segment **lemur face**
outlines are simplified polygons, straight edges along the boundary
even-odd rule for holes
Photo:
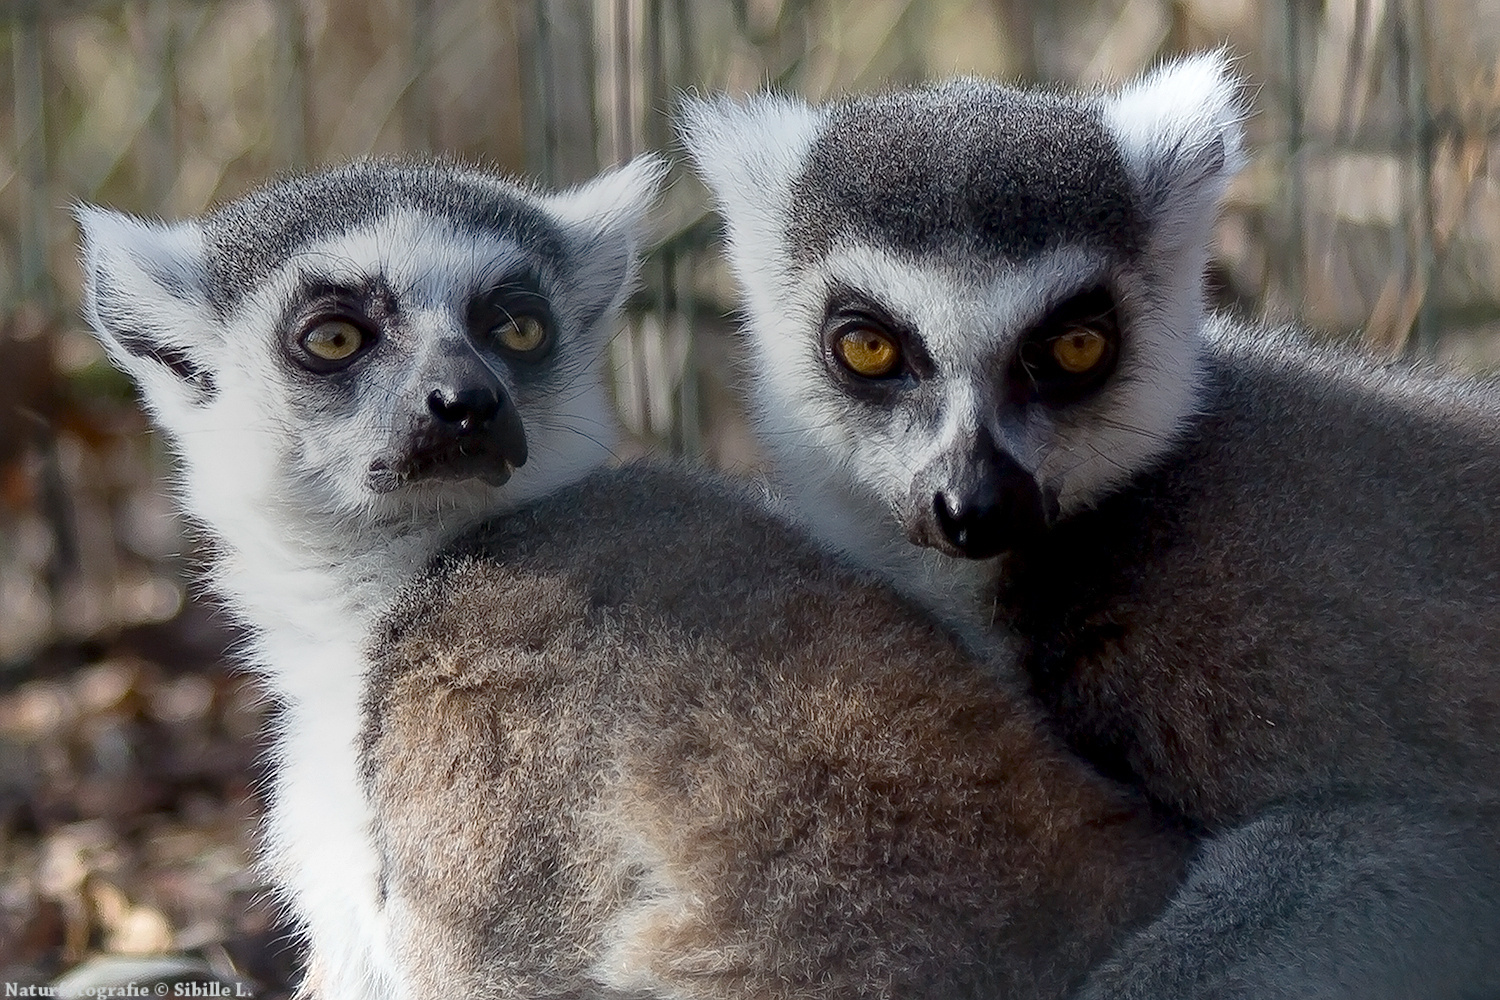
[[[692,103],[684,110],[683,137],[726,217],[730,259],[747,296],[758,427],[792,485],[854,494],[865,509],[885,509],[910,541],[971,559],[993,556],[1097,498],[1161,454],[1192,405],[1206,243],[1220,192],[1240,153],[1235,87],[1220,56],[1201,56],[1168,67],[1116,93],[1075,96],[962,80],[927,89],[858,98],[816,109],[784,98]]]
[[[571,192],[542,196],[480,172],[442,165],[366,162],[269,186],[200,219],[164,226],[93,208],[81,209],[90,317],[115,359],[138,380],[146,401],[184,455],[189,489],[201,479],[218,491],[289,491],[297,502],[378,519],[463,504],[491,505],[499,494],[518,501],[550,490],[605,460],[613,429],[601,374],[612,312],[630,283],[638,227],[660,171],[646,159]]]

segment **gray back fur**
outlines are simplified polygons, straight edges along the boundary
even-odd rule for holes
[[[1247,1000],[1486,1000],[1500,995],[1500,843],[1495,836],[1500,809],[1436,803],[1417,795],[1402,803],[1288,803],[1203,843],[1187,880],[1160,917],[1094,970],[1075,1000],[1157,1000],[1164,997],[1243,998]]]
[[[1183,841],[1050,741],[1023,698],[880,583],[842,568],[731,489],[703,479],[637,466],[589,480],[471,534],[407,593],[374,652],[363,757],[385,866],[387,901],[416,995],[764,997],[1060,997],[1126,928],[1149,918],[1177,882]]]
[[[1097,972],[1082,997],[1218,996],[1363,998],[1488,997],[1500,993],[1500,568],[1500,538],[1489,528],[1500,489],[1500,392],[1493,386],[1402,365],[1384,365],[1295,335],[1217,319],[1206,327],[1202,403],[1175,451],[1126,487],[1008,557],[991,614],[1022,642],[1025,674],[1066,740],[1106,772],[1139,785],[1157,801],[1213,831],[1188,883],[1160,919]]]
[[[1493,387],[1400,366],[1383,366],[1297,337],[1221,320],[1208,326],[1202,406],[1174,453],[1128,486],[1012,556],[1000,583],[997,614],[1026,640],[1025,666],[1036,690],[1070,740],[1111,773],[1130,776],[1170,808],[1214,826],[1238,823],[1278,799],[1337,788],[1369,795],[1500,793],[1500,535],[1492,527],[1500,486],[1500,395]]]

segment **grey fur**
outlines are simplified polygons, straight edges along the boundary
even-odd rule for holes
[[[299,995],[324,1000],[402,1000],[416,996],[541,997],[1061,997],[1128,929],[1149,920],[1180,880],[1190,839],[1133,793],[1094,773],[1046,730],[1020,692],[883,585],[850,572],[729,488],[641,468],[576,483],[607,460],[610,425],[601,365],[609,331],[590,299],[623,300],[643,214],[661,170],[649,157],[572,191],[540,196],[445,167],[368,164],[280,184],[210,218],[161,226],[98,209],[80,209],[90,318],[181,454],[183,503],[216,541],[215,579],[250,632],[246,655],[281,698],[266,852],[274,880],[308,937],[309,970]],[[476,217],[414,187],[429,182],[434,192],[492,185],[591,256],[561,270],[505,218]],[[507,346],[508,319],[524,312],[554,332],[549,353]],[[401,590],[452,537],[495,517],[407,591]],[[178,355],[216,380],[212,396],[188,389]]]
[[[1141,786],[1156,800],[1215,831],[1188,885],[1155,926],[1098,973],[1085,997],[1489,997],[1500,993],[1500,543],[1491,527],[1500,485],[1500,396],[1496,387],[1399,365],[1387,366],[1297,336],[1220,320],[1207,325],[1201,410],[1173,452],[1122,490],[1011,555],[992,614],[1023,640],[1023,662],[1034,689],[1071,745],[1110,773]]]
[[[1402,794],[1413,791],[1500,792],[1500,534],[1492,529],[1500,488],[1500,395],[1493,386],[1370,361],[1290,335],[1220,320],[1208,325],[1200,410],[1170,454],[1127,486],[1011,555],[995,611],[1025,642],[1024,662],[1035,689],[1072,742],[1109,772],[1130,775],[1163,804],[1221,830],[1286,797],[1337,788],[1355,794]]]
[[[1494,837],[1500,811],[1419,800],[1395,804],[1360,803],[1310,807],[1288,804],[1266,811],[1252,821],[1205,842],[1184,885],[1158,920],[1131,938],[1091,975],[1076,1000],[1156,1000],[1163,997],[1208,997],[1250,1000],[1404,1000],[1447,997],[1477,1000],[1498,996],[1494,953],[1500,945],[1500,881],[1500,842]]]
[[[732,260],[746,287],[759,355],[791,366],[754,373],[766,444],[786,463],[790,501],[826,540],[880,569],[941,613],[1020,650],[1023,673],[1063,736],[1105,772],[1139,785],[1158,803],[1212,835],[1187,888],[1087,989],[1087,997],[1251,997],[1488,996],[1500,993],[1500,866],[1492,805],[1500,796],[1500,534],[1492,529],[1500,488],[1500,396],[1495,386],[1374,362],[1201,312],[1201,269],[1215,202],[1239,144],[1231,81],[1220,58],[1199,57],[1127,89],[1096,134],[1079,130],[1070,105],[1040,99],[1031,129],[1051,133],[1041,146],[1104,142],[1075,152],[1085,162],[1127,161],[1141,233],[1080,264],[1066,255],[1096,212],[1055,225],[1058,238],[1027,238],[1000,259],[971,238],[915,239],[905,205],[937,220],[973,217],[971,176],[932,174],[933,153],[905,137],[943,134],[946,163],[983,164],[996,142],[991,131],[931,125],[927,95],[875,102],[864,135],[891,134],[889,174],[931,182],[883,214],[870,208],[868,163],[856,157],[850,185],[819,183],[825,202],[786,197],[773,177],[734,167],[736,129],[765,146],[771,121],[796,119],[785,103],[689,108],[686,139],[727,215]],[[956,322],[902,333],[923,342],[931,374],[905,372],[884,395],[850,391],[817,326],[830,287],[824,260],[869,249],[865,280],[901,284],[908,311],[916,288],[970,299],[930,307]],[[935,545],[931,513],[946,495],[925,478],[984,479],[975,463],[997,446],[1064,500],[1056,524],[1041,516],[1005,542],[1009,553],[981,565],[916,551],[907,537]],[[1025,302],[1061,300],[1101,281],[1120,305],[1119,364],[1096,390],[1062,403],[1036,398],[1011,373],[1032,319]],[[792,135],[772,166],[814,159],[839,107],[798,112],[819,124],[805,154]],[[1031,197],[1038,221],[1084,194],[1066,179],[1056,193]],[[976,407],[966,422],[943,423],[946,405]],[[802,237],[827,227],[840,234],[835,244]],[[1160,83],[1186,80],[1205,89],[1178,93]]]
[[[502,233],[518,242],[553,271],[562,271],[570,256],[566,239],[544,212],[517,195],[515,187],[486,172],[441,161],[362,160],[311,175],[292,175],[258,189],[205,216],[202,221],[210,250],[208,264],[214,304],[221,314],[231,312],[240,299],[257,288],[270,273],[317,241],[357,230],[399,206],[444,218],[460,233]]]
[[[476,530],[401,597],[372,658],[364,755],[396,938],[414,994],[477,997],[908,998],[1061,997],[1127,928],[1149,919],[1176,884],[1186,842],[1052,741],[1020,693],[879,582],[844,569],[729,485],[637,465],[590,479]]]
[[[1028,256],[1064,243],[1082,243],[1128,254],[1139,246],[1143,221],[1124,163],[1109,142],[1097,103],[1056,92],[1015,90],[974,78],[926,88],[850,98],[830,108],[827,123],[809,152],[803,172],[794,185],[787,241],[794,256],[805,261],[825,254],[841,235],[876,241],[913,254],[956,260],[977,257],[987,261]]]

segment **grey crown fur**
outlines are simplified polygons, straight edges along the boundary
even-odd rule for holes
[[[504,233],[523,245],[538,262],[557,272],[582,248],[569,246],[566,236],[514,188],[498,183],[494,174],[442,161],[363,160],[311,175],[294,175],[260,188],[207,214],[201,222],[207,236],[209,272],[216,306],[225,313],[261,285],[268,276],[306,248],[322,240],[355,231],[401,206],[448,221],[456,231],[472,234]]]
[[[1116,253],[1139,244],[1145,222],[1122,159],[1108,141],[1100,118],[1063,94],[1020,92],[981,80],[962,80],[938,88],[892,92],[842,102],[812,145],[793,188],[785,243],[793,258],[805,261],[823,256],[842,235],[879,242],[898,251],[956,262],[974,258],[992,262],[1029,256],[1065,243],[1089,243]]]

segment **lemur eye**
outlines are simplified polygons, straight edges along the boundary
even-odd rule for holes
[[[894,373],[900,364],[901,356],[900,347],[892,337],[875,329],[860,327],[842,333],[834,343],[834,350],[838,358],[849,370],[862,377],[874,379],[886,377]]]
[[[1108,345],[1107,337],[1094,329],[1079,327],[1068,330],[1051,341],[1051,353],[1058,366],[1069,374],[1083,374],[1094,368],[1104,358]]]
[[[1020,397],[1055,406],[1065,405],[1084,398],[1102,386],[1114,370],[1122,338],[1121,322],[1114,297],[1106,287],[1100,286],[1080,292],[1058,304],[1032,328],[1019,345],[1012,370],[1013,383]]]
[[[529,359],[540,356],[550,344],[547,326],[538,319],[531,316],[521,315],[512,318],[502,326],[496,328],[492,335],[496,342],[506,351]]]
[[[358,352],[365,343],[365,334],[358,326],[346,320],[334,319],[322,322],[313,327],[302,339],[303,346],[312,356],[325,361],[336,362],[348,359]]]

